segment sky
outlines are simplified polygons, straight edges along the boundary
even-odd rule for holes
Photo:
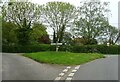
[[[104,2],[108,1],[106,2],[110,2],[110,4],[108,8],[111,10],[111,16],[110,14],[108,15],[109,21],[109,23],[113,26],[117,27],[118,29],[118,3],[120,0],[99,0],[103,2]],[[31,0],[31,2],[40,4],[44,4],[48,2],[55,1],[69,2],[70,3],[75,6],[79,6],[80,2],[84,0]]]

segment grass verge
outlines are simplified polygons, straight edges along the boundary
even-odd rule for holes
[[[38,52],[36,53],[27,53],[23,54],[23,56],[28,57],[39,62],[44,63],[54,64],[67,65],[77,65],[85,63],[96,59],[103,58],[105,57],[101,54],[95,53],[78,53],[64,52]]]

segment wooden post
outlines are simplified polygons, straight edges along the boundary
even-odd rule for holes
[[[56,52],[58,52],[58,42],[56,40]]]

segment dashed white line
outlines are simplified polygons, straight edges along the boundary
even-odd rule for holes
[[[70,69],[72,67],[68,66],[67,69]]]
[[[71,79],[73,78],[69,77],[65,80],[73,80]]]
[[[69,69],[64,69],[63,72],[67,72],[68,70]]]
[[[67,81],[71,81],[73,76],[74,76],[75,72],[77,72],[77,71],[80,67],[80,65],[79,65],[75,67],[74,68],[74,69],[70,71],[70,73],[65,80]],[[69,73],[69,71],[71,67],[72,66],[69,66],[65,68],[62,72],[63,73],[58,74],[60,75],[55,79],[55,81],[63,79],[61,78],[65,76],[66,77],[65,75],[68,71]]]
[[[73,69],[75,70],[72,70],[72,72],[76,72],[78,70]]]
[[[58,77],[54,80],[60,80],[61,78],[62,77]]]
[[[65,74],[71,67],[69,66],[65,68],[62,73],[61,72],[57,78],[54,79],[57,80],[61,80],[61,79]]]
[[[65,73],[60,73],[59,76],[64,76]]]
[[[71,73],[67,76],[71,77],[75,74],[73,73]]]
[[[79,65],[74,68],[77,70],[80,68],[80,65]]]

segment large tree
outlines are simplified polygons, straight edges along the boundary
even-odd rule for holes
[[[2,21],[2,45],[12,46],[13,45],[17,44],[18,39],[17,41],[17,39],[15,30],[17,29],[17,25],[13,24],[15,23]]]
[[[120,30],[118,30],[117,37],[115,41],[116,44],[118,42],[119,45],[120,43]]]
[[[109,24],[107,31],[108,35],[107,33],[108,39],[109,44],[115,44],[120,36],[119,30],[117,29],[118,28],[110,25]]]
[[[100,44],[105,44],[109,43],[111,45],[116,44],[118,40],[119,35],[119,31],[118,28],[111,25],[108,25],[106,29],[105,29],[103,34],[102,35],[97,37],[97,41],[98,40]]]
[[[47,33],[46,28],[43,24],[39,23],[34,23],[32,27],[33,30],[32,31],[30,35],[30,37],[33,43],[34,42],[37,43],[35,42],[40,43],[49,43],[50,42],[49,35]]]
[[[70,3],[60,2],[48,2],[47,4],[43,5],[42,12],[43,23],[45,23],[49,26],[48,27],[52,28],[53,32],[53,42],[55,43],[59,43],[57,42],[61,43],[63,39],[64,33],[68,26],[69,28],[70,26],[70,25],[73,20],[73,18],[74,20],[77,14],[76,13],[76,8],[72,5]]]
[[[77,37],[79,37],[77,36],[84,38],[82,39],[86,39],[90,42],[89,43],[91,43],[91,41],[98,37],[99,36],[103,35],[105,31],[109,24],[107,20],[107,15],[109,12],[108,8],[107,10],[108,3],[106,2],[103,3],[99,1],[93,0],[88,0],[90,1],[85,0],[87,1],[81,2],[79,9],[79,16],[77,20],[75,20],[75,25],[76,25],[74,29],[73,29]]]
[[[3,9],[3,16],[4,14],[3,18],[4,20],[13,22],[18,26],[17,33],[17,37],[19,41],[20,44],[24,45],[28,43],[29,43],[29,35],[32,29],[31,28],[33,23],[37,21],[40,17],[40,11],[38,7],[38,5],[28,2],[14,2],[10,4],[9,3],[6,7],[4,4]]]

